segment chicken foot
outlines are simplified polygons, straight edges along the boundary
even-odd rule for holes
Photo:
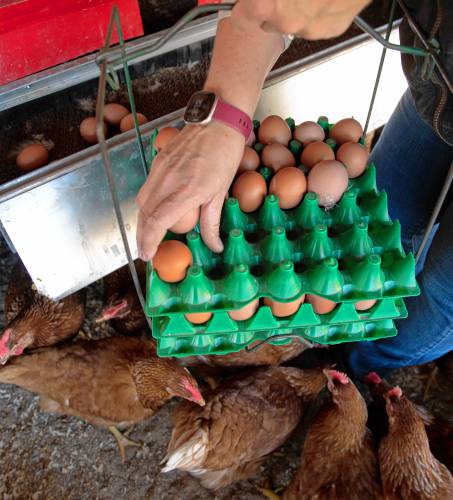
[[[270,482],[268,478],[262,486],[257,486],[257,490],[266,498],[269,500],[280,500],[280,494],[284,489],[284,487],[280,486],[275,489],[271,488]],[[284,453],[280,455],[284,456]],[[275,456],[275,452],[273,455]]]
[[[126,455],[125,451],[126,447],[142,447],[144,443],[137,442],[132,440],[127,437],[127,433],[132,429],[130,429],[124,434],[119,431],[115,426],[109,426],[108,428],[115,438],[118,446],[122,462],[125,463]]]

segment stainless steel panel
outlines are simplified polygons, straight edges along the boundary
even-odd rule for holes
[[[54,298],[62,297],[91,283],[125,264],[126,260],[98,146],[93,147],[54,163],[0,187],[0,220],[40,292]],[[379,49],[377,42],[367,40],[362,36],[356,39],[291,66],[286,72],[281,69],[270,75],[256,114],[260,118],[270,113],[294,116],[297,120],[312,119],[323,113],[335,119],[344,105],[366,111],[372,88],[368,84],[377,70]],[[109,139],[108,143],[132,252],[136,256],[135,234],[136,218],[135,196],[145,179],[140,162],[134,130]],[[387,89],[376,103],[375,113],[379,118],[378,122],[385,122],[391,109],[405,88],[404,77],[389,53],[390,67],[384,73],[381,89]],[[140,127],[148,147],[150,132],[155,128],[180,122],[183,114],[181,110]],[[335,90],[335,84],[341,80],[337,68],[339,63],[344,72],[349,71],[349,85],[343,84]],[[336,75],[322,91],[319,83],[326,75]],[[322,108],[315,102],[323,103],[330,93],[334,93],[328,108]],[[357,71],[357,61],[362,63]]]
[[[94,146],[77,155],[65,159],[29,175],[28,181],[3,190],[0,206],[0,220],[40,292],[53,298],[60,298],[93,282],[125,264],[126,259],[98,146]],[[134,131],[110,139],[112,165],[130,244],[135,258],[136,209],[134,199],[145,178],[134,136]],[[142,127],[148,155],[150,131],[162,124],[160,120]]]

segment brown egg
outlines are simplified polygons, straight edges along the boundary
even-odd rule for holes
[[[297,312],[300,306],[305,300],[305,295],[296,300],[291,302],[284,303],[282,302],[278,302],[268,298],[264,298],[264,304],[270,307],[273,315],[277,317],[286,317],[291,315]]]
[[[377,301],[374,299],[368,299],[370,300],[365,300],[356,302],[355,305],[355,309],[359,311],[364,311],[369,309],[374,306],[374,305]]]
[[[264,119],[259,128],[258,132],[258,136],[259,142],[265,144],[278,143],[287,146],[291,138],[291,131],[288,125],[285,120],[280,117],[275,115],[271,115]]]
[[[332,311],[336,307],[337,303],[328,299],[315,295],[307,294],[307,300],[312,306],[315,313],[320,314],[326,314]]]
[[[189,321],[195,325],[200,325],[207,322],[208,321],[212,318],[212,313],[207,312],[205,313],[188,313],[184,315],[186,317],[187,321]]]
[[[123,118],[120,123],[120,128],[121,132],[125,132],[129,130],[134,128],[134,120],[132,112]],[[144,115],[140,113],[137,113],[137,120],[139,125],[141,125],[148,122],[148,118]]]
[[[94,144],[98,142],[96,131],[96,117],[88,117],[82,121],[79,128],[82,137],[87,143]],[[103,123],[104,135],[107,138],[107,127],[105,123]]]
[[[352,118],[347,118],[341,120],[334,125],[330,132],[329,137],[334,139],[338,145],[348,142],[358,142],[362,135],[363,131],[361,124],[356,120]]]
[[[305,146],[312,142],[319,141],[323,141],[325,138],[325,133],[322,127],[318,123],[311,121],[306,121],[297,126],[294,131],[293,137],[300,142]]]
[[[295,167],[285,167],[278,171],[272,179],[269,188],[269,193],[277,196],[279,200],[279,206],[283,209],[290,209],[296,207],[301,201],[306,191],[307,183],[304,173],[299,169]]]
[[[267,186],[265,180],[259,173],[251,171],[242,173],[235,182],[232,189],[232,196],[238,200],[241,210],[247,213],[256,211],[262,204],[267,193]]]
[[[49,160],[49,154],[47,149],[41,144],[32,144],[27,146],[21,150],[16,159],[16,164],[19,169],[25,172],[28,172],[41,167],[47,164]]]
[[[238,168],[237,173],[240,174],[246,171],[256,171],[260,164],[260,159],[258,153],[252,148],[248,146],[245,146],[243,156],[240,163]]]
[[[235,310],[228,311],[228,315],[235,321],[244,321],[252,317],[255,313],[259,305],[259,299],[256,300],[239,309]]]
[[[199,207],[198,207],[191,210],[169,229],[171,232],[178,234],[182,234],[186,233],[190,231],[197,225],[200,215],[200,211]]]
[[[368,160],[369,155],[367,149],[359,143],[347,142],[340,146],[336,154],[336,159],[345,165],[349,178],[355,178],[361,175],[365,170]]]
[[[165,127],[160,129],[156,137],[154,145],[158,152],[162,150],[166,145],[172,141],[175,136],[179,134],[179,129],[172,127]]]
[[[346,190],[348,185],[348,175],[346,169],[340,162],[333,160],[326,160],[318,163],[311,169],[308,175],[308,191],[316,193],[318,197],[318,204],[326,208],[331,208],[338,202],[343,194]]]
[[[205,323],[212,317],[212,313],[210,312],[203,312],[201,313],[189,313],[185,314],[185,318],[190,322],[194,324],[201,324]]]
[[[289,149],[284,146],[280,144],[270,144],[265,146],[261,154],[261,159],[264,166],[271,168],[276,173],[281,167],[295,166],[296,164],[294,156]]]
[[[119,126],[121,121],[125,116],[129,114],[128,109],[124,106],[120,104],[114,103],[110,103],[104,106],[104,119],[107,124],[115,126]]]
[[[165,282],[174,283],[178,282],[184,279],[186,275],[187,268],[192,265],[193,261],[192,255],[188,247],[183,243],[176,240],[166,240],[160,244],[153,260],[153,265],[159,277]]]
[[[327,143],[316,141],[318,142],[313,142],[306,146],[302,152],[301,157],[301,164],[311,169],[315,165],[321,161],[326,160],[335,160],[335,155],[333,150]]]

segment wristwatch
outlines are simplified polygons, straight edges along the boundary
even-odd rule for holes
[[[192,95],[186,108],[184,116],[184,120],[186,124],[206,124],[213,120],[219,121],[228,125],[242,133],[247,141],[252,130],[252,121],[248,115],[237,108],[226,102],[213,92],[205,91],[199,91]]]

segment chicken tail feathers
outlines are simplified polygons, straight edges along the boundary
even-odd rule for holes
[[[161,472],[168,472],[177,469],[191,471],[200,467],[204,462],[208,449],[208,436],[206,430],[200,429],[186,431],[176,436],[174,431],[168,447],[167,453],[161,463],[166,465],[161,470]]]

